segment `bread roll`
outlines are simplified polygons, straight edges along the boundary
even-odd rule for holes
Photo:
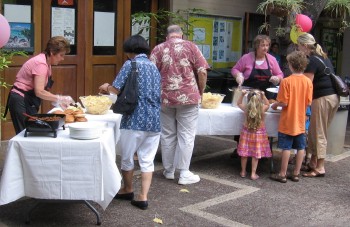
[[[75,120],[77,122],[87,122],[88,120],[84,117],[76,117]]]
[[[72,113],[75,115],[81,114],[84,114],[83,110],[79,109],[76,110]]]
[[[67,109],[63,112],[67,115],[69,115],[73,114],[74,111],[71,109]],[[73,118],[74,118],[74,117],[73,116]]]
[[[70,114],[66,114],[66,117],[65,122],[68,123],[73,123],[75,120],[74,116]]]

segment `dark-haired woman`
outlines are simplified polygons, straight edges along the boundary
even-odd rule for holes
[[[131,72],[132,67],[131,60],[135,60],[137,65],[138,73],[137,81],[138,83],[138,103],[136,108],[132,114],[128,115],[123,115],[120,126],[121,132],[120,138],[118,145],[121,151],[121,167],[124,185],[115,197],[117,199],[131,200],[131,204],[141,209],[147,209],[148,205],[148,194],[152,179],[154,169],[154,165],[153,161],[157,151],[160,137],[160,123],[161,83],[159,71],[156,67],[146,56],[151,51],[145,39],[138,35],[134,35],[124,42],[123,49],[129,59],[125,62],[112,85],[105,83],[98,88],[104,92],[119,94],[121,90],[125,85],[127,79]],[[133,180],[134,164],[134,154],[137,153],[141,172],[141,191],[136,199],[134,200]]]
[[[48,42],[45,50],[39,54],[26,61],[19,71],[16,76],[16,80],[9,94],[5,115],[9,109],[16,134],[20,133],[25,127],[25,117],[22,113],[26,113],[30,115],[36,114],[39,110],[41,100],[47,100],[59,105],[64,108],[74,101],[70,96],[64,96],[52,94],[50,91],[53,82],[51,78],[51,66],[55,65],[64,60],[64,55],[70,52],[70,43],[63,37],[57,36],[51,38]]]

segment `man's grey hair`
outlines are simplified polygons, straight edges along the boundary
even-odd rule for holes
[[[167,33],[168,35],[174,33],[182,35],[183,33],[181,27],[178,25],[170,25],[167,29]]]

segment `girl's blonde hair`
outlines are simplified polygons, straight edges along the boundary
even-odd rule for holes
[[[247,125],[248,129],[253,130],[257,130],[260,126],[260,125],[263,120],[263,113],[264,115],[263,108],[263,104],[261,100],[260,90],[253,90],[248,93],[248,98],[247,96],[248,101],[246,110],[247,120]]]
[[[318,44],[317,43],[312,35],[308,33],[304,33],[298,37],[297,42],[298,44],[306,46],[312,53],[315,53],[323,57],[323,58],[327,58],[327,54],[323,51],[322,47]]]

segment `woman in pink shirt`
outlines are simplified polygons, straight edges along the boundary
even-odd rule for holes
[[[40,104],[42,99],[56,103],[61,106],[65,107],[75,101],[69,96],[62,96],[53,94],[49,91],[53,83],[51,76],[51,65],[56,65],[64,59],[65,54],[70,52],[70,43],[64,37],[58,36],[51,38],[48,42],[45,50],[41,53],[33,57],[24,63],[16,76],[16,80],[10,91],[8,98],[4,118],[6,115],[9,109],[14,127],[17,135],[25,128],[25,117],[22,113],[26,113],[30,115],[35,114],[39,111]]]
[[[268,99],[271,98],[272,93],[266,92],[266,89],[274,85],[278,85],[283,77],[283,74],[275,57],[268,53],[270,46],[271,41],[269,37],[265,35],[259,35],[254,39],[254,43],[253,43],[255,51],[246,54],[242,56],[232,69],[231,73],[236,80],[237,84],[246,86],[250,87],[264,91]]]

